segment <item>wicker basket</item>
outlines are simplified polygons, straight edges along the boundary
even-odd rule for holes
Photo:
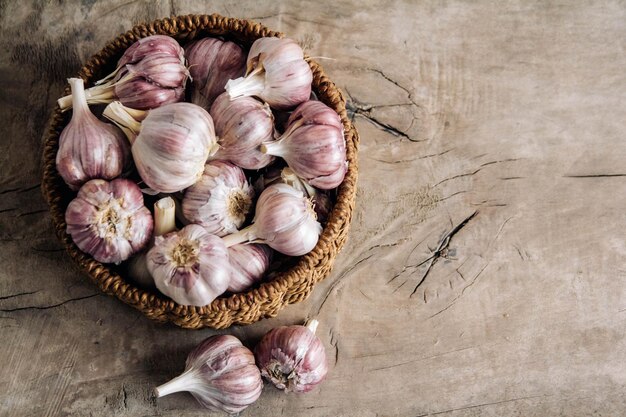
[[[204,327],[225,328],[233,324],[249,324],[265,317],[274,317],[285,305],[306,299],[317,282],[325,278],[330,272],[335,258],[346,240],[355,200],[357,173],[357,147],[359,139],[357,132],[346,115],[345,101],[340,90],[328,79],[319,65],[312,60],[307,59],[313,72],[313,90],[320,100],[335,110],[340,116],[344,125],[349,168],[345,179],[338,189],[337,200],[317,245],[312,252],[300,258],[294,266],[287,270],[279,271],[274,279],[246,292],[218,298],[211,304],[203,307],[183,306],[157,293],[137,288],[108,266],[101,263],[79,250],[67,233],[64,215],[67,205],[74,195],[64,183],[56,170],[55,161],[60,133],[69,120],[69,116],[56,107],[49,121],[49,126],[44,138],[42,169],[43,176],[42,189],[51,211],[52,219],[57,235],[81,270],[88,274],[103,292],[115,296],[124,302],[143,312],[147,317],[162,322],[172,322],[182,327],[195,329]],[[250,21],[212,15],[191,15],[157,20],[149,24],[139,25],[111,41],[82,67],[79,74],[88,84],[110,73],[126,48],[139,39],[155,34],[169,35],[182,42],[207,36],[224,36],[249,47],[256,38],[272,36],[282,38],[282,34]]]

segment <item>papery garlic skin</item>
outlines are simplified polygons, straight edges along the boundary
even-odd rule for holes
[[[90,180],[81,187],[75,199],[70,202],[65,213],[65,220],[67,224],[67,233],[71,235],[74,242],[81,250],[93,256],[98,261],[105,263],[120,263],[145,247],[152,236],[153,220],[149,211],[143,204],[143,196],[138,186],[129,180],[120,178],[110,182],[99,179]]]
[[[176,230],[175,209],[175,202],[173,198],[169,197],[165,197],[157,201],[154,205],[154,225],[153,232],[154,236],[160,236],[172,232]],[[147,288],[155,287],[154,280],[147,267],[147,249],[131,258],[128,267],[128,274],[140,287]]]
[[[261,244],[237,244],[228,248],[231,270],[230,280],[228,290],[235,293],[244,291],[262,279],[269,268],[272,257],[272,250],[269,246]]]
[[[282,157],[297,175],[307,181],[311,185],[326,190],[335,188],[341,184],[347,171],[346,148],[342,125],[339,116],[329,107],[318,101],[309,101],[300,105],[290,117],[288,130],[276,141],[263,143],[260,150],[268,154]]]
[[[317,243],[322,228],[316,217],[311,201],[301,192],[286,184],[279,183],[268,186],[261,194],[257,202],[253,224],[233,234],[223,238],[227,246],[232,246],[238,243],[246,242],[265,243],[277,251],[289,256],[301,256],[311,251]]]
[[[147,265],[158,289],[179,304],[183,305],[202,306],[208,305],[228,288],[230,276],[230,267],[227,249],[221,239],[208,233],[204,228],[198,225],[190,224],[179,231],[155,237],[154,247],[150,249],[147,255]]]
[[[153,190],[165,193],[173,193],[184,189],[194,184],[202,175],[207,158],[218,149],[212,118],[207,111],[192,103],[173,103],[145,112],[130,109],[117,102],[113,102],[104,110],[103,115],[117,124],[127,135],[132,144],[132,153],[135,164],[142,179]],[[140,124],[136,118],[140,116],[145,118]]]
[[[281,109],[292,108],[305,101],[309,98],[311,91],[312,73],[301,48],[295,41],[285,38],[263,37],[256,40],[251,47],[247,60],[247,71],[246,76],[228,82],[225,88],[231,99],[246,96],[256,96],[269,104],[272,108]]]
[[[201,224],[208,232],[218,236],[222,236],[236,232],[244,222],[252,206],[254,195],[254,190],[249,184],[242,169],[226,161],[215,160],[209,162],[205,165],[204,172],[199,180],[186,190],[182,203],[183,216],[192,223]]]
[[[61,133],[59,141],[59,148],[56,158],[57,171],[72,190],[76,190],[89,179],[105,179],[109,180],[120,176],[130,161],[130,147],[121,130],[115,126],[98,120],[89,109],[85,97],[83,80],[78,78],[70,78],[69,82],[73,93],[74,109],[71,120]]]
[[[100,81],[96,82],[96,86],[90,88],[85,91],[88,104],[109,103],[117,99],[125,105],[133,108],[146,110],[158,107],[165,104],[182,101],[189,72],[185,65],[184,51],[174,39],[159,34],[138,40],[128,48],[118,63],[116,70]],[[58,100],[61,109],[65,110],[71,106],[72,96],[65,96]]]
[[[274,140],[274,119],[269,105],[251,97],[243,97],[231,100],[226,92],[217,98],[211,108],[210,113],[213,119],[220,148],[213,158],[228,160],[245,169],[260,169],[273,162],[274,157],[260,151],[259,146],[264,142]]]
[[[224,92],[224,88],[228,80],[238,78],[244,74],[246,65],[246,56],[241,47],[232,42],[208,37],[190,43],[185,48],[185,54],[192,80],[191,102],[208,110],[218,96]]]
[[[323,380],[327,373],[328,367],[324,346],[320,339],[314,334],[318,322],[314,320],[306,326],[283,326],[270,330],[255,347],[255,356],[257,364],[261,370],[261,374],[278,388],[288,392],[295,392],[302,393],[310,391]]]
[[[162,385],[154,390],[157,398],[176,392],[185,391],[190,392],[202,406],[215,411],[222,411],[232,414],[239,413],[257,400],[262,392],[263,383],[259,370],[256,366],[253,353],[247,348],[235,337],[231,335],[216,335],[208,338],[195,348],[188,356],[184,373],[167,383]]]

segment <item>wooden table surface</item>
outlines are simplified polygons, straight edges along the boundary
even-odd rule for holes
[[[103,294],[75,268],[55,237],[39,187],[41,140],[47,118],[67,79],[109,39],[138,23],[175,14],[210,13],[253,19],[302,42],[349,98],[350,112],[361,135],[358,200],[350,236],[331,276],[317,286],[308,300],[284,309],[277,318],[224,330],[251,345],[270,328],[316,316],[321,322],[318,333],[326,346],[331,367],[327,381],[307,395],[285,395],[266,384],[261,397],[243,416],[617,416],[626,414],[626,241],[626,127],[626,4],[622,1],[340,1],[120,1],[68,1],[0,1],[0,344],[0,416],[207,416],[188,393],[152,400],[151,388],[182,372],[187,352],[213,330],[192,331],[155,323],[116,299]]]

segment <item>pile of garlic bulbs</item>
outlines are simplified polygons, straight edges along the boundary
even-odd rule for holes
[[[155,35],[140,40],[127,49],[114,72],[86,90],[82,79],[69,79],[72,94],[58,100],[61,110],[72,110],[72,119],[61,134],[56,168],[71,190],[78,192],[66,211],[67,230],[78,247],[98,261],[126,265],[129,277],[142,287],[159,291],[181,305],[205,306],[224,293],[243,292],[267,278],[269,274],[293,257],[304,255],[316,246],[336,190],[347,172],[346,149],[342,121],[335,111],[311,97],[312,73],[299,45],[291,39],[260,38],[247,50],[233,41],[217,38],[205,38],[182,45],[168,36]],[[100,120],[88,105],[108,104],[101,115],[113,123]],[[276,119],[288,120],[285,126],[277,126]]]

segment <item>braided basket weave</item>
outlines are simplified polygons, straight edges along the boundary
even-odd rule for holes
[[[139,289],[108,266],[101,263],[79,250],[67,233],[64,215],[66,207],[74,195],[65,184],[56,169],[55,161],[60,134],[69,120],[69,114],[63,114],[57,105],[50,119],[49,126],[44,138],[42,164],[43,179],[42,190],[50,207],[52,220],[58,236],[72,258],[85,273],[89,275],[102,291],[116,297],[144,313],[147,317],[162,322],[172,322],[182,327],[195,329],[204,327],[225,328],[233,324],[249,324],[265,317],[273,317],[286,305],[307,299],[315,284],[329,274],[335,258],[346,240],[355,200],[357,173],[357,147],[359,139],[357,132],[346,115],[345,102],[341,92],[327,76],[318,64],[307,58],[313,73],[313,90],[320,100],[335,110],[341,117],[344,127],[349,167],[345,179],[338,189],[336,202],[314,250],[302,257],[290,269],[279,271],[274,279],[246,292],[221,297],[205,307],[182,306],[157,293]],[[250,21],[213,15],[191,15],[168,18],[137,26],[111,41],[99,52],[89,59],[78,74],[89,84],[103,77],[115,69],[117,61],[128,47],[140,38],[156,34],[168,35],[182,42],[208,36],[223,36],[248,47],[259,37],[282,37],[282,34]]]

